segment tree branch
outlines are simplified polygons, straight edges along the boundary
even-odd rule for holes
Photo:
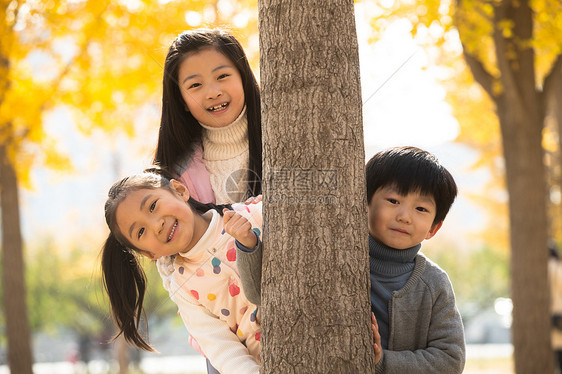
[[[488,72],[483,64],[476,55],[469,51],[463,41],[461,33],[461,27],[462,19],[461,11],[457,11],[455,15],[458,30],[463,50],[463,56],[476,82],[480,84],[481,86],[492,99],[494,99],[493,90],[493,86],[494,78],[490,72]],[[461,9],[463,5],[463,0],[457,0],[457,9]],[[488,17],[482,14],[481,15],[488,19]],[[490,23],[494,20],[489,19]]]
[[[480,60],[475,56],[466,50],[468,49],[463,45],[463,56],[475,79],[482,87],[493,100],[494,98],[492,86],[493,86],[494,77],[488,72]]]
[[[511,68],[508,58],[507,44],[502,32],[497,25],[506,17],[507,5],[508,2],[505,1],[494,7],[493,33],[493,37],[495,48],[497,64],[501,75],[500,79],[503,86],[503,92],[516,94],[519,99],[521,98]]]
[[[555,61],[552,65],[550,72],[546,76],[543,82],[543,87],[542,92],[544,97],[548,98],[552,90],[557,75],[562,75],[562,54],[558,55]]]

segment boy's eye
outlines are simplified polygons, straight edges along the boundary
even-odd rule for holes
[[[138,239],[140,239],[140,238],[144,232],[144,228],[141,228],[138,233]]]
[[[389,198],[386,200],[392,204],[398,204],[398,201],[395,199]]]
[[[149,210],[151,212],[153,212],[154,208],[155,210],[156,204],[157,201],[155,201],[150,205]]]
[[[421,212],[429,212],[428,209],[427,209],[423,207],[417,207],[416,209]]]

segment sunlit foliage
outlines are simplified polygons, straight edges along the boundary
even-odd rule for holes
[[[133,136],[136,116],[142,106],[159,106],[164,57],[171,40],[182,31],[190,28],[224,26],[232,30],[249,48],[253,61],[257,61],[257,5],[255,0],[239,1],[179,1],[137,0],[19,1],[3,2],[0,16],[3,20],[0,41],[0,55],[8,64],[0,66],[0,141],[10,144],[10,155],[16,167],[20,181],[24,186],[30,186],[29,173],[32,166],[40,165],[59,170],[72,170],[72,159],[58,151],[56,143],[45,130],[43,118],[46,112],[62,104],[73,112],[75,122],[79,129],[87,133],[100,128],[107,131],[119,130]]]

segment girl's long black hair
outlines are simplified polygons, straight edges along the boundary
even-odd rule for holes
[[[262,141],[260,95],[259,87],[249,64],[243,48],[235,37],[224,30],[218,29],[199,29],[182,33],[172,42],[165,60],[163,82],[162,114],[157,147],[154,159],[154,163],[173,171],[180,160],[186,156],[190,156],[201,142],[202,128],[192,114],[185,110],[185,103],[181,94],[178,79],[179,67],[188,55],[207,47],[214,48],[231,60],[240,73],[242,79],[248,125],[249,157],[249,167],[252,172],[248,175],[248,188],[254,197],[261,193],[262,163]]]
[[[143,304],[146,287],[146,276],[138,258],[140,250],[129,243],[119,230],[116,222],[115,215],[118,205],[131,191],[142,189],[170,188],[171,175],[163,169],[155,167],[146,170],[141,174],[125,178],[117,182],[110,188],[105,206],[105,216],[110,232],[102,248],[101,267],[104,287],[109,297],[112,317],[118,329],[117,337],[122,334],[129,343],[143,350],[155,351],[148,343],[139,332],[140,323],[144,315]],[[216,210],[221,214],[224,207],[231,209],[230,205],[203,204],[191,198],[187,202],[196,213],[202,214],[212,209]]]

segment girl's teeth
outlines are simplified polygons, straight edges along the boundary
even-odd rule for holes
[[[175,232],[176,226],[177,228],[177,223],[179,222],[175,221],[174,225],[170,234],[168,238],[168,240],[169,242],[172,238]]]
[[[213,111],[218,111],[224,109],[228,104],[229,103],[225,103],[223,104],[209,108],[208,110]]]

